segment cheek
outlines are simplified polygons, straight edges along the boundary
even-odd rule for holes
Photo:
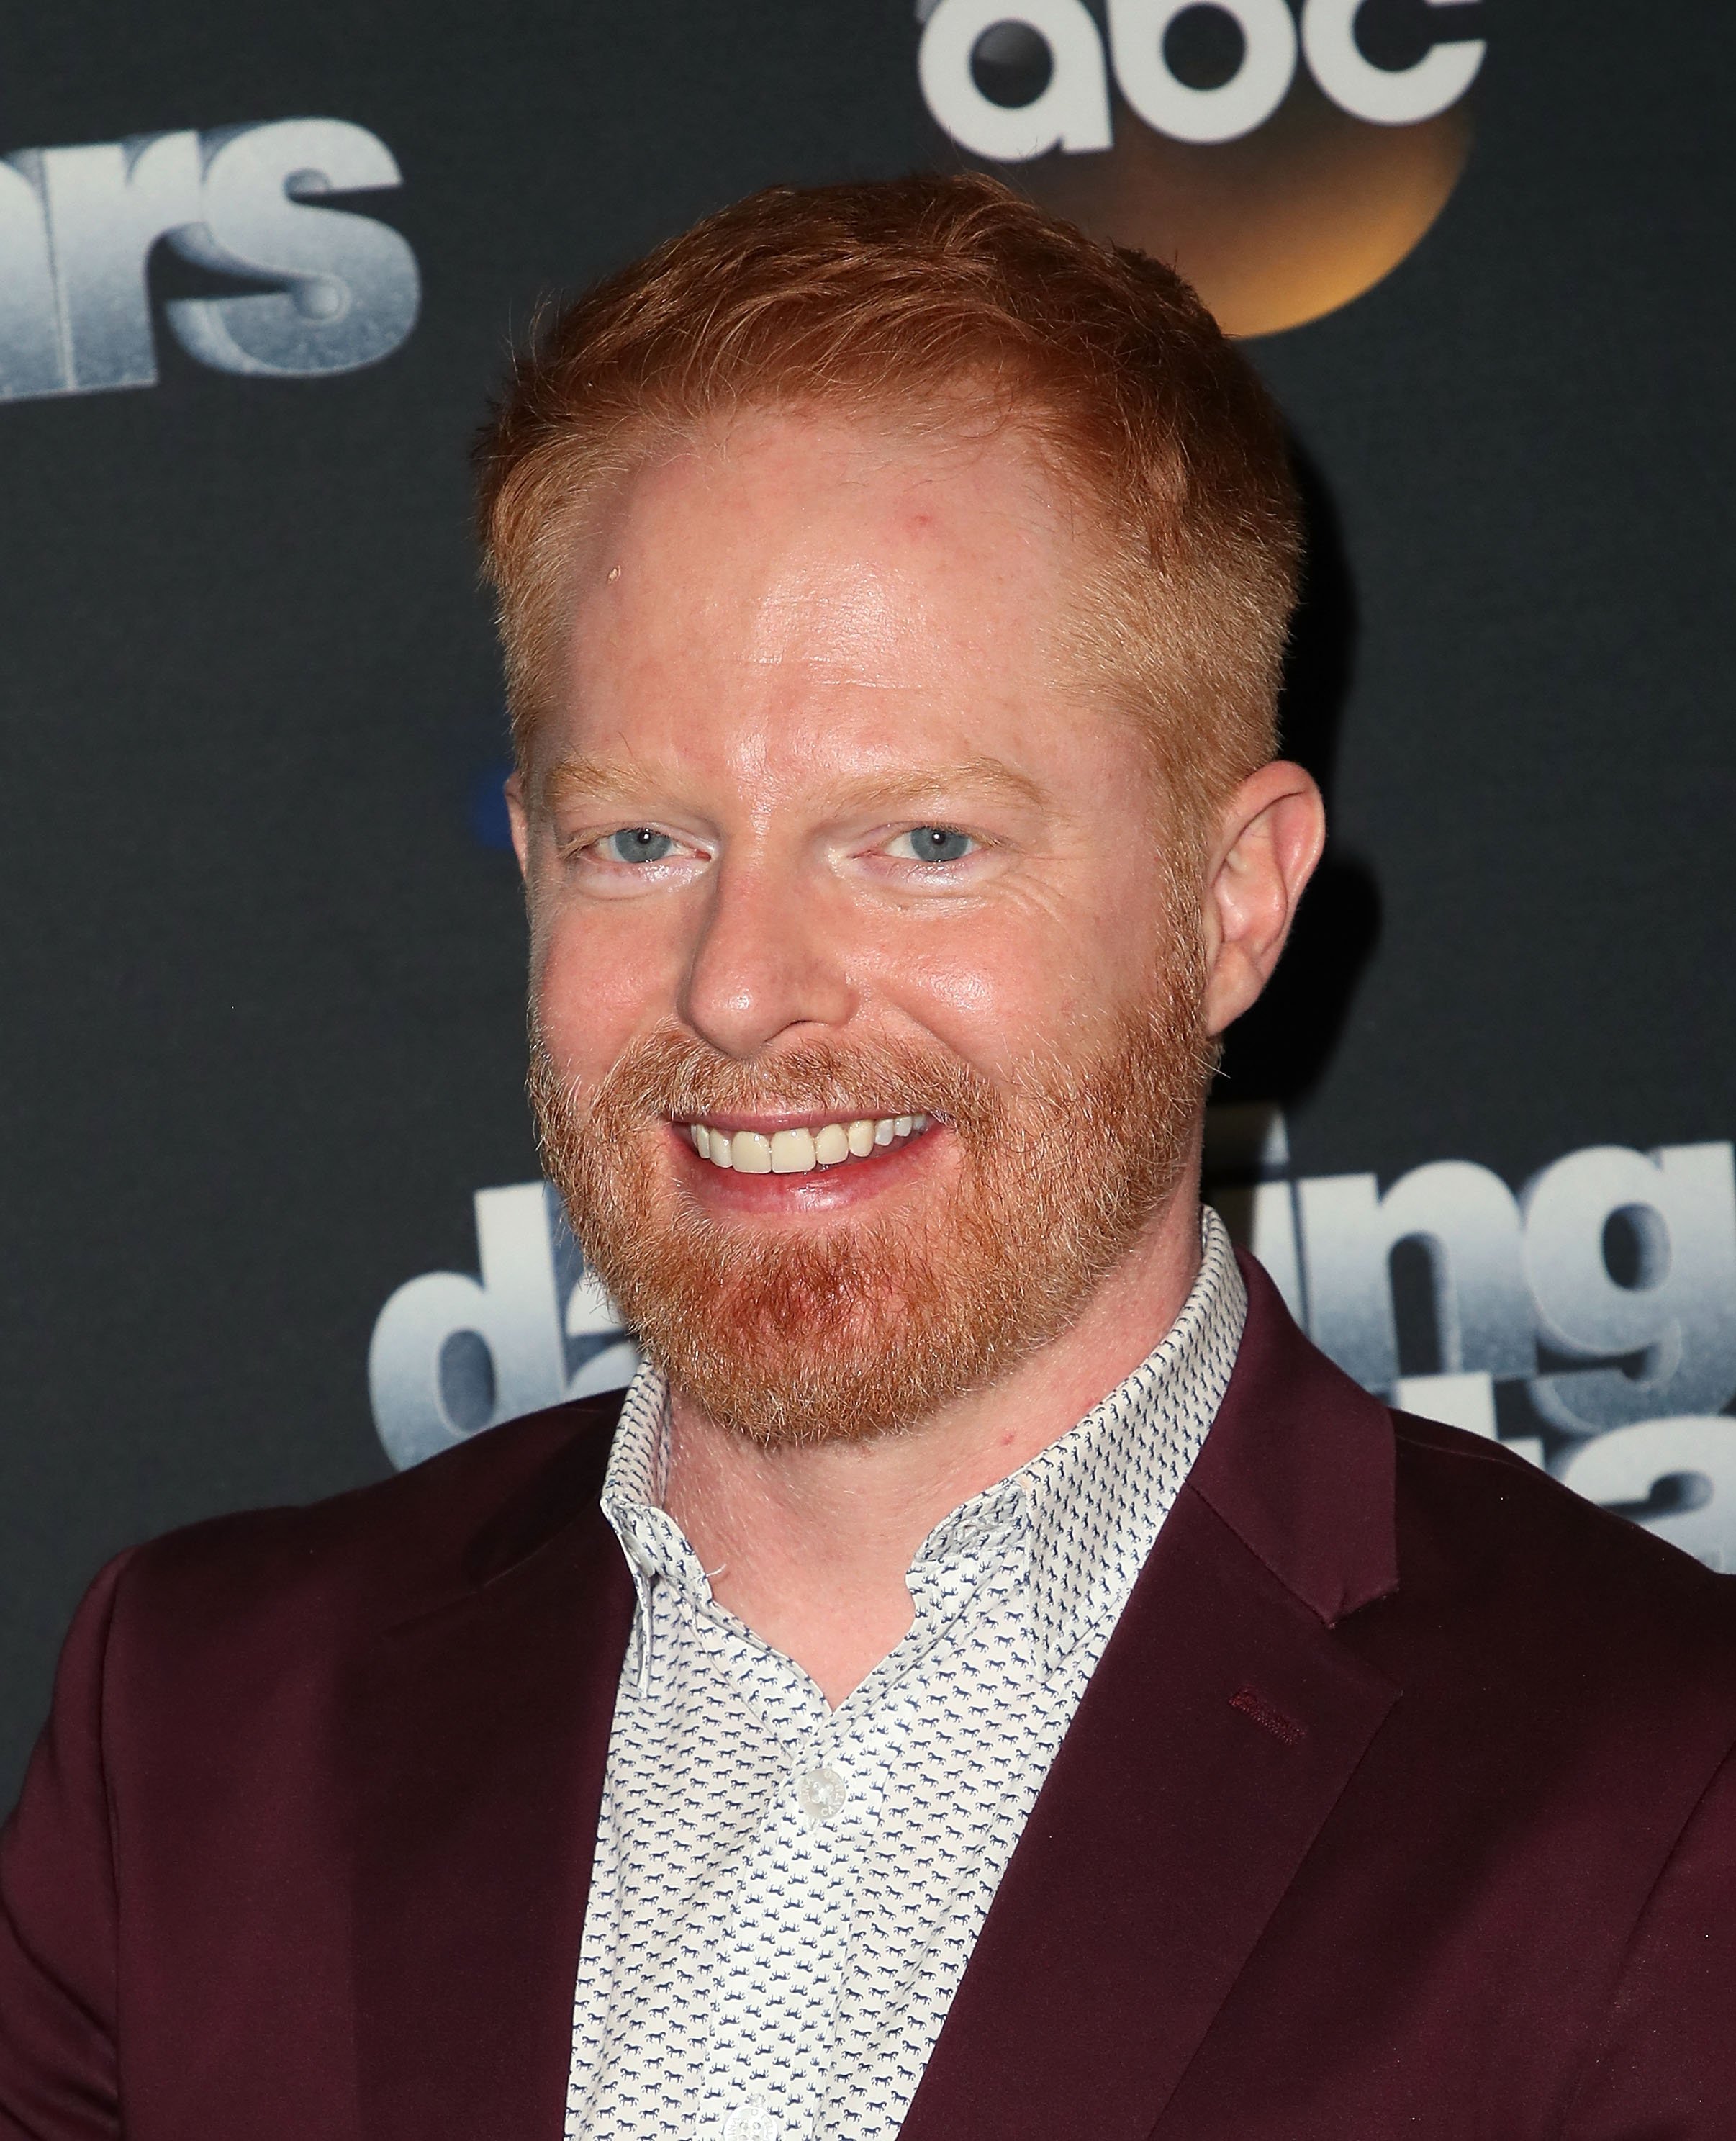
[[[981,925],[961,930],[945,947],[930,944],[899,973],[882,977],[888,993],[902,1000],[903,1011],[960,1057],[990,1075],[1002,1075],[1036,1057],[1072,1056],[1126,1000],[1132,978],[1125,962],[1110,959],[1109,943],[1084,926],[1059,929]]]
[[[607,1071],[631,1040],[670,1015],[671,997],[653,948],[620,924],[607,909],[580,913],[559,908],[533,921],[530,987],[541,1031],[558,1066],[566,1075],[592,1081]]]

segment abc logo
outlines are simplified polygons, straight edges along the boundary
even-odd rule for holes
[[[1282,0],[1106,0],[1103,26],[1082,0],[920,0],[919,81],[932,116],[972,157],[1003,167],[1028,192],[1100,234],[1176,262],[1232,333],[1271,332],[1331,311],[1370,287],[1409,253],[1444,205],[1463,166],[1470,135],[1463,100],[1483,62],[1485,42],[1462,31],[1480,10],[1445,0],[1302,0],[1298,11]]]

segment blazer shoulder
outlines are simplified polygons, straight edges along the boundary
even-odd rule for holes
[[[520,1559],[598,1496],[622,1396],[618,1391],[558,1406],[490,1429],[408,1471],[312,1504],[242,1512],[208,1519],[147,1543],[127,1555],[120,1611],[187,1623],[338,1616],[358,1628],[392,1626]]]
[[[1497,1442],[1399,1412],[1393,1413],[1400,1597],[1424,1612],[1469,1616],[1485,1626],[1508,1675],[1532,1671],[1558,1686],[1586,1678],[1624,1681],[1651,1700],[1689,1686],[1724,1710],[1736,1732],[1736,1579],[1719,1574],[1623,1516],[1596,1506]]]

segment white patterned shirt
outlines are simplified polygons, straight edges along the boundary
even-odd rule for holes
[[[697,1557],[660,1501],[669,1430],[666,1385],[642,1369],[627,1393],[606,1476],[602,1505],[632,1566],[638,1600],[614,1714],[576,1991],[566,2141],[888,2141],[903,2121],[1004,1872],[1086,1686],[1223,1395],[1241,1336],[1247,1297],[1221,1221],[1203,1212],[1202,1270],[1179,1318],[1155,1351],[1073,1430],[937,1525],[910,1566],[912,1627],[835,1711],[809,1676],[715,1602]]]

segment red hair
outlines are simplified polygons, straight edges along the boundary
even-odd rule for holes
[[[967,174],[760,193],[710,216],[538,324],[475,451],[484,572],[495,591],[516,745],[522,761],[543,711],[565,570],[590,504],[626,475],[743,410],[819,406],[880,420],[918,411],[969,428],[1005,421],[1028,434],[1083,505],[1102,561],[1077,603],[1084,644],[1099,679],[1150,726],[1170,787],[1192,822],[1275,752],[1276,692],[1301,549],[1298,515],[1283,431],[1263,387],[1186,283],[1158,262],[1094,241],[986,175]]]

